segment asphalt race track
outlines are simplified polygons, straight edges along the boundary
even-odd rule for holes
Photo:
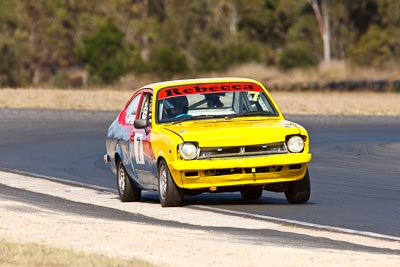
[[[305,205],[288,205],[283,194],[265,192],[259,201],[243,201],[238,193],[214,194],[206,194],[186,198],[186,204],[198,207],[213,208],[254,214],[304,222],[400,237],[400,117],[317,116],[293,115],[286,117],[305,126],[310,134],[313,160],[309,167],[311,177],[312,193],[310,201]],[[47,176],[107,188],[115,191],[115,177],[104,163],[102,158],[105,151],[105,133],[110,122],[117,116],[117,112],[0,109],[0,170],[23,172],[39,176]],[[157,195],[153,192],[145,192],[143,201],[157,201]]]

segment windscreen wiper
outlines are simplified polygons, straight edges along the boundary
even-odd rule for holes
[[[233,114],[231,115],[225,116],[225,119],[228,120],[234,118],[243,117],[260,116],[268,116],[275,115],[272,112],[268,111],[251,111],[249,112],[241,113],[237,114]]]
[[[172,124],[177,124],[185,121],[192,120],[193,118],[193,116],[189,114],[184,114],[185,116],[176,117],[174,121],[172,121]]]
[[[176,124],[184,121],[193,120],[198,120],[213,119],[224,118],[227,116],[225,115],[199,115],[195,116],[190,116],[179,118],[176,120],[172,122],[172,124]]]

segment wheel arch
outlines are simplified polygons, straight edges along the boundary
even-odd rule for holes
[[[118,161],[122,161],[123,163],[123,154],[121,149],[119,145],[118,143],[115,148],[114,158],[114,162],[117,167]]]
[[[166,164],[168,168],[171,175],[172,179],[177,186],[181,188],[183,188],[183,183],[182,178],[179,172],[170,168],[169,164],[168,166],[168,162],[163,156],[159,156],[157,159],[157,179],[159,179],[158,174],[159,174],[159,170],[160,162],[163,160]]]
[[[112,170],[114,174],[117,174],[118,163],[123,160],[123,155],[121,150],[118,145],[116,145],[115,150],[114,149],[113,154],[109,155],[111,156],[110,165]]]
[[[157,159],[157,168],[158,170],[161,161],[164,160],[166,162],[167,162],[163,156],[159,156]]]

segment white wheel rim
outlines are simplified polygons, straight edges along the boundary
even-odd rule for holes
[[[159,191],[160,189],[160,195],[162,199],[165,199],[166,195],[167,187],[167,175],[166,170],[164,166],[162,166],[160,170],[160,186]]]
[[[119,188],[121,193],[123,193],[125,189],[125,173],[123,168],[122,165],[120,167],[118,179]]]

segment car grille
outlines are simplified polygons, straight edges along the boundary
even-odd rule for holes
[[[200,148],[198,159],[220,158],[227,157],[240,157],[261,155],[282,154],[287,153],[286,144],[283,142],[279,143],[276,143],[259,145],[243,146],[228,147],[212,148]]]

